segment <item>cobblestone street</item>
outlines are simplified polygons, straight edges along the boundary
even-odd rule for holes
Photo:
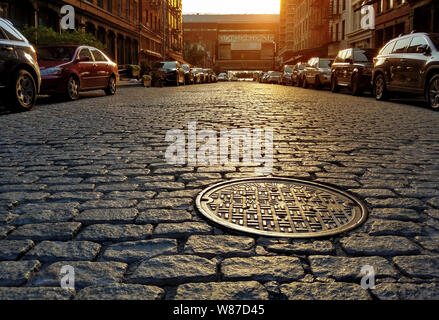
[[[17,114],[0,113],[0,299],[343,299],[439,299],[439,114],[416,103],[396,101],[382,103],[369,96],[360,97],[302,88],[239,82],[161,88],[121,87],[115,96],[107,97],[99,92],[86,93],[76,102],[59,102],[44,97],[31,112]],[[167,129],[186,129],[189,121],[197,121],[198,129],[262,128],[274,130],[274,159],[273,176],[299,178],[334,185],[359,197],[369,207],[369,219],[359,228],[335,237],[304,240],[268,238],[242,234],[213,225],[194,209],[194,199],[203,188],[222,181],[255,176],[252,166],[175,166],[166,164],[164,154],[170,143],[165,140]],[[65,264],[75,267],[75,291],[60,288],[61,269]],[[366,265],[373,266],[376,274],[375,289],[366,290],[361,287],[361,268]]]

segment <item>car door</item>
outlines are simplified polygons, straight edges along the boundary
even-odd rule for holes
[[[424,36],[414,36],[411,41],[408,47],[407,52],[402,59],[406,60],[406,81],[404,85],[409,91],[416,92],[423,92],[424,88],[423,79],[422,75],[425,70],[425,66],[430,58],[430,56],[424,52],[419,52],[418,50],[423,47],[424,48],[428,47],[428,43]]]
[[[10,71],[14,69],[18,62],[17,48],[16,44],[19,39],[14,37],[14,35],[9,33],[4,27],[0,26],[0,87],[6,87],[9,80],[10,75]]]
[[[96,85],[100,88],[106,88],[108,84],[109,80],[110,72],[110,68],[107,60],[104,54],[97,49],[95,48],[91,48],[91,51],[93,55],[95,61],[96,69],[95,67],[96,75],[95,79]]]
[[[405,57],[406,51],[412,37],[406,37],[401,39],[397,40],[392,52],[389,56],[388,61],[389,69],[389,87],[396,89],[400,89],[404,87],[407,80],[407,60]]]
[[[95,79],[97,76],[97,70],[96,72],[97,67],[90,51],[88,47],[83,47],[79,49],[77,57],[79,59],[78,66],[78,70],[80,81],[80,86],[81,90],[87,90],[92,89],[97,87]],[[87,59],[88,57],[88,61],[79,61],[82,59]]]
[[[353,49],[350,49],[346,50],[346,53],[343,65],[343,80],[344,84],[348,86],[351,85],[351,79],[354,68],[354,58]]]

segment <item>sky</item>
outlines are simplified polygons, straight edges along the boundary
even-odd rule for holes
[[[209,14],[279,14],[280,8],[280,0],[183,0],[183,13],[186,14],[192,13]]]

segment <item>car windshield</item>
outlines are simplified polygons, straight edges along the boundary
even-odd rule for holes
[[[299,68],[298,66],[299,70],[301,70],[305,69],[305,64],[301,63],[303,64],[299,64]]]
[[[69,61],[73,60],[74,55],[76,51],[76,47],[46,47],[42,48],[39,48],[37,51],[38,60],[43,61]]]
[[[373,59],[376,55],[376,50],[371,49],[369,50],[365,50],[361,49],[363,50],[355,50],[354,53],[354,61],[357,62],[369,62],[373,60]]]
[[[292,72],[292,67],[288,66],[289,67],[285,67],[284,71],[287,72]]]
[[[322,68],[330,68],[331,60],[319,60],[319,67]]]
[[[155,69],[161,69],[159,68],[168,69],[175,69],[176,67],[176,63],[174,62],[158,62],[153,65],[154,70]]]
[[[182,67],[185,71],[189,71],[190,70],[188,66],[189,65],[182,65]]]
[[[434,35],[436,36],[431,36],[430,38],[434,45],[435,45],[437,51],[438,50],[439,52],[439,35]]]

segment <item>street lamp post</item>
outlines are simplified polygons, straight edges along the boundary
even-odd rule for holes
[[[167,52],[166,53],[167,42],[167,38],[166,29],[168,16],[167,14],[167,10],[168,0],[162,0],[162,45],[162,56],[163,60],[166,60],[166,56]]]

